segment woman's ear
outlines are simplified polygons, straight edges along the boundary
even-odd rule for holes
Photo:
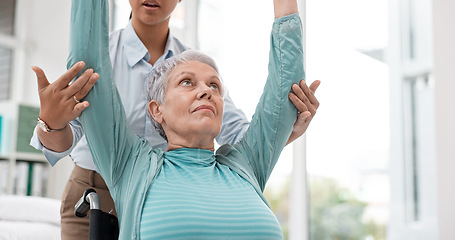
[[[157,123],[162,124],[163,120],[162,117],[161,108],[160,110],[161,104],[156,101],[157,100],[152,100],[149,104],[149,111],[152,117]]]

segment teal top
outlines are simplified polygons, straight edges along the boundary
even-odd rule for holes
[[[149,193],[160,186],[154,182],[166,163],[165,156],[172,155],[174,151],[165,154],[161,149],[154,150],[146,140],[138,137],[129,130],[122,104],[113,79],[108,47],[109,33],[108,0],[72,0],[70,40],[70,53],[68,59],[68,67],[81,60],[86,61],[86,67],[91,68],[101,76],[85,99],[91,104],[83,113],[80,118],[95,164],[110,190],[115,203],[120,225],[120,239],[139,239],[143,207]],[[292,85],[304,78],[303,64],[302,25],[297,13],[274,20],[271,36],[271,47],[269,57],[269,73],[264,90],[249,127],[243,138],[236,145],[224,145],[219,148],[214,156],[217,165],[222,166],[223,171],[228,170],[246,180],[260,199],[266,204],[262,191],[290,134],[298,112],[287,97]],[[192,150],[190,155],[194,155],[195,150]],[[202,201],[194,205],[206,203]]]
[[[253,239],[283,239],[280,225],[272,212],[256,192],[253,186],[238,174],[225,165],[218,163],[212,151],[207,150],[182,148],[165,153],[163,164],[147,195],[142,214],[140,235],[141,239],[179,239],[186,240],[221,239],[237,240]]]

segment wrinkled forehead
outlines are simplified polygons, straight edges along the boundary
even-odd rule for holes
[[[194,60],[189,60],[191,61],[185,61],[177,63],[171,70],[170,68],[168,80],[169,81],[178,77],[182,75],[197,76],[205,77],[210,78],[215,78],[219,80],[221,83],[221,79],[218,73],[213,67],[206,63]]]
[[[191,76],[197,79],[210,79],[219,83],[219,87],[221,91],[221,94],[224,98],[226,90],[222,79],[218,72],[210,65],[201,61],[193,60],[189,60],[187,61],[183,61],[178,63],[173,67],[169,71],[167,75],[166,83],[164,87],[165,91],[167,91],[167,85],[172,82],[176,81],[181,80],[182,77],[189,77]]]

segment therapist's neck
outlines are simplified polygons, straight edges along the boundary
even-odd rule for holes
[[[137,35],[147,49],[151,57],[149,63],[155,64],[158,59],[163,55],[165,48],[169,31],[169,18],[162,22],[155,24],[151,25],[145,24],[138,20],[133,17],[132,20],[132,25]]]

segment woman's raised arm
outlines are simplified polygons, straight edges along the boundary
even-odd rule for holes
[[[303,35],[302,24],[297,11],[297,5],[295,0],[275,0],[275,12],[278,17],[274,20],[270,41],[269,64],[269,72],[262,96],[251,121],[250,126],[243,138],[238,144],[234,145],[235,151],[226,146],[221,148],[216,152],[222,156],[227,156],[231,154],[240,154],[238,164],[243,165],[248,165],[253,171],[253,175],[243,176],[250,180],[250,182],[255,181],[257,185],[253,183],[258,192],[262,192],[269,177],[292,131],[293,125],[297,116],[297,110],[288,97],[292,84],[298,84],[305,76],[303,65]],[[241,159],[248,163],[245,164]]]
[[[94,72],[99,74],[99,79],[85,99],[90,102],[90,106],[82,112],[80,119],[96,166],[110,189],[118,180],[118,176],[122,174],[126,164],[132,164],[133,159],[131,155],[135,144],[139,144],[140,140],[128,129],[126,117],[121,100],[114,82],[111,61],[109,55],[109,12],[107,0],[72,0],[70,28],[70,48],[68,60],[68,67],[72,66],[75,62],[82,61],[86,62],[86,68],[93,68]]]
[[[274,0],[274,12],[275,18],[279,18],[285,16],[298,12],[298,5],[296,0]]]

